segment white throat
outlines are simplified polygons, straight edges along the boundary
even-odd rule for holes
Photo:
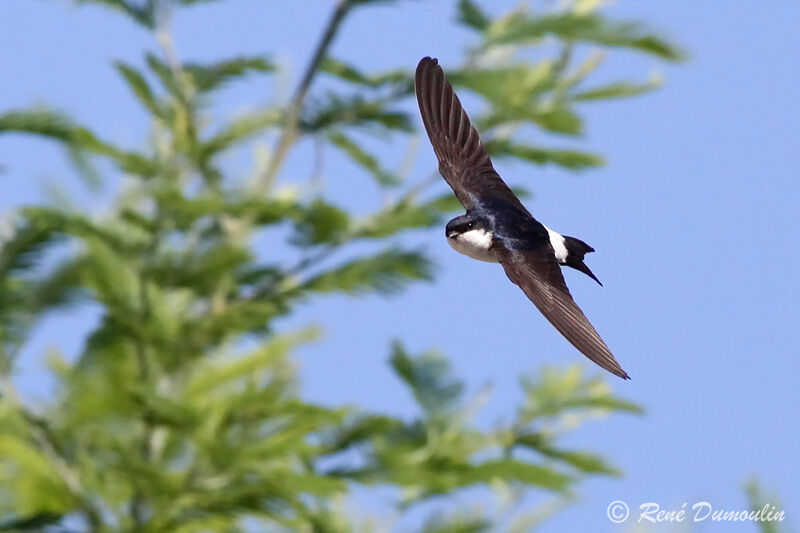
[[[473,229],[471,230],[447,239],[450,246],[456,251],[477,260],[494,263],[498,262],[494,254],[490,249],[492,242],[492,234],[482,229]]]

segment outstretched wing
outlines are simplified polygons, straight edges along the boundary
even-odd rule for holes
[[[488,153],[480,140],[478,133],[472,125],[452,87],[435,58],[425,57],[420,62],[416,71],[415,82],[417,99],[424,125],[439,162],[439,171],[467,211],[480,202],[480,198],[490,196],[501,199],[527,213],[524,207],[494,169]]]
[[[630,379],[594,328],[574,301],[567,287],[551,246],[547,243],[532,250],[516,251],[508,249],[500,244],[495,249],[500,261],[509,279],[517,284],[548,320],[568,341],[587,357],[603,368],[624,379]]]

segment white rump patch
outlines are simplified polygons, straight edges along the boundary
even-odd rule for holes
[[[560,264],[565,264],[568,254],[568,252],[565,243],[565,238],[560,234],[552,230],[546,226],[544,226],[548,233],[551,245],[553,248],[555,253],[555,257]]]
[[[497,260],[493,252],[489,251],[492,244],[492,234],[482,229],[474,229],[456,236],[447,240],[451,247],[458,252],[477,260],[496,263]]]

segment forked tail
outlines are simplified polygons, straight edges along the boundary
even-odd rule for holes
[[[596,251],[591,246],[576,238],[568,236],[564,236],[564,243],[567,250],[567,256],[564,264],[586,274],[602,286],[603,285],[584,262],[584,257],[586,253],[590,253]]]

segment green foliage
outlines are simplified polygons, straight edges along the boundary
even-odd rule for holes
[[[320,70],[348,82],[371,88],[380,88],[389,85],[395,85],[401,88],[405,87],[407,91],[413,86],[413,79],[407,71],[399,70],[373,75],[366,74],[351,65],[328,56],[324,58],[320,66]]]
[[[432,532],[523,530],[551,511],[542,508],[519,514],[506,505],[495,515],[477,507],[442,514],[438,497],[471,488],[509,504],[506,496],[536,489],[563,499],[588,475],[618,475],[618,469],[592,451],[563,448],[564,419],[584,421],[609,412],[639,413],[638,406],[614,396],[600,379],[584,378],[577,369],[546,372],[522,381],[524,403],[510,420],[489,428],[472,420],[485,393],[472,396],[441,354],[429,351],[414,356],[396,341],[389,364],[418,409],[410,419],[358,408],[314,404],[301,395],[292,359],[297,347],[320,337],[316,326],[287,332],[282,320],[303,302],[328,295],[391,295],[416,282],[433,280],[435,269],[425,250],[407,250],[395,242],[403,232],[439,226],[446,214],[462,208],[438,179],[387,170],[374,142],[410,142],[419,122],[411,111],[414,64],[373,74],[347,58],[333,58],[328,51],[342,21],[363,6],[403,3],[386,0],[351,0],[338,4],[318,51],[290,105],[255,106],[248,114],[219,121],[212,112],[217,90],[244,77],[273,72],[276,66],[262,56],[225,58],[209,63],[182,63],[170,45],[169,12],[209,0],[76,0],[81,4],[100,4],[152,31],[161,50],[144,52],[141,61],[115,61],[114,67],[153,123],[149,142],[135,149],[123,148],[74,119],[47,108],[10,111],[0,116],[0,133],[25,133],[60,143],[80,170],[102,185],[127,182],[116,198],[93,214],[60,207],[20,207],[0,247],[0,530],[62,530],[76,523],[90,531],[239,531],[251,528],[275,531],[353,531],[361,523],[342,502],[354,486],[391,486],[399,514],[421,503],[429,514],[420,530]],[[475,113],[491,153],[519,161],[579,170],[603,164],[602,157],[588,152],[541,147],[530,135],[579,135],[586,129],[579,108],[585,102],[634,96],[657,87],[658,80],[582,86],[602,60],[590,51],[576,64],[572,51],[581,46],[621,47],[666,59],[680,58],[679,50],[636,24],[613,21],[583,2],[534,12],[521,9],[495,17],[476,0],[460,0],[456,17],[476,38],[462,64],[445,68],[456,84],[484,99],[483,113]],[[392,193],[391,201],[362,215],[331,201],[316,172],[307,180],[281,175],[280,187],[257,158],[249,181],[226,166],[224,155],[253,149],[250,141],[280,137],[270,160],[279,172],[286,151],[312,137],[320,160],[327,150],[336,149],[355,162],[366,183],[336,181],[336,189],[370,187]],[[75,360],[65,361],[56,349],[49,355],[56,389],[34,408],[15,393],[13,376],[18,355],[45,314],[88,301],[102,313]],[[556,44],[530,61],[526,50],[548,37]],[[319,73],[328,77],[326,92],[312,85]],[[102,174],[92,165],[97,158],[112,162]]]
[[[274,65],[264,58],[258,57],[240,57],[207,65],[192,63],[184,64],[183,71],[191,77],[193,85],[201,92],[208,92],[219,88],[229,81],[243,76],[250,72],[269,72],[274,70]]]
[[[459,399],[463,392],[463,384],[453,381],[448,374],[449,366],[447,360],[439,354],[432,352],[425,353],[415,359],[410,357],[399,342],[394,342],[391,363],[395,371],[412,390],[418,403],[422,406],[429,415],[440,413],[446,414],[451,411],[455,402]]]
[[[394,185],[398,183],[398,179],[390,173],[381,168],[380,164],[376,158],[364,150],[354,141],[339,131],[331,131],[328,135],[328,140],[345,153],[356,162],[368,171],[380,184],[387,185]]]
[[[459,0],[458,4],[459,14],[459,22],[479,31],[484,31],[490,25],[491,20],[480,8],[476,3],[471,0]]]
[[[635,83],[621,82],[586,90],[575,94],[575,101],[581,101],[620,98],[636,96],[651,91],[661,86],[661,80],[657,77],[646,83]]]
[[[32,134],[52,139],[63,143],[72,149],[84,151],[105,156],[114,161],[121,170],[144,177],[151,177],[156,170],[154,164],[142,155],[126,151],[101,140],[88,129],[77,124],[63,114],[45,109],[26,111],[13,111],[0,115],[0,134],[12,132]]]
[[[387,294],[398,292],[408,280],[432,280],[431,264],[421,252],[406,251],[390,249],[375,255],[352,261],[311,278],[300,287],[305,291],[322,292],[343,292],[351,294],[361,294],[372,292]]]
[[[43,109],[22,112],[11,111],[0,116],[0,132],[22,132],[51,138],[69,143],[78,143],[82,132],[67,118],[61,114]]]
[[[134,94],[146,108],[155,116],[161,116],[162,112],[150,86],[143,75],[133,67],[119,60],[115,65],[118,70],[130,87]]]
[[[452,194],[446,194],[445,196],[425,202],[414,201],[413,195],[407,195],[398,201],[391,204],[384,209],[358,222],[352,232],[354,236],[365,238],[384,238],[409,229],[430,227],[440,223],[443,213],[458,210],[460,206]]]
[[[757,478],[753,478],[745,483],[744,490],[748,501],[750,512],[758,512],[761,518],[758,522],[758,526],[760,533],[779,533],[786,529],[779,526],[784,521],[776,517],[783,511],[785,520],[785,508],[775,496],[765,494]]]
[[[379,99],[370,100],[358,95],[343,97],[336,94],[328,94],[327,96],[311,104],[307,116],[301,120],[300,125],[305,131],[310,133],[336,126],[359,126],[363,128],[379,128],[383,130],[409,132],[413,130],[409,116],[403,112],[390,109],[388,104],[385,100]]]
[[[603,380],[596,378],[588,380],[583,380],[579,369],[575,368],[564,374],[554,370],[546,369],[539,380],[523,379],[523,387],[527,392],[527,402],[523,407],[521,416],[523,420],[532,420],[544,417],[551,417],[570,409],[579,409],[596,408],[600,410],[609,409],[624,411],[635,414],[641,414],[642,410],[636,404],[619,399],[611,395],[608,387]]]
[[[554,426],[571,407],[566,406],[550,415],[530,418],[527,412],[521,410],[516,420],[486,433],[473,425],[474,403],[465,399],[465,384],[454,377],[445,358],[432,351],[413,357],[396,341],[390,361],[396,373],[406,383],[421,409],[421,415],[406,424],[387,417],[361,416],[350,421],[330,439],[331,450],[348,450],[365,437],[373,443],[373,453],[365,464],[356,468],[337,468],[334,473],[363,481],[397,484],[405,487],[405,504],[410,505],[433,495],[475,485],[493,485],[500,484],[537,486],[557,493],[566,491],[573,486],[581,473],[614,475],[618,472],[601,458],[588,452],[566,451],[555,445]],[[562,384],[559,393],[578,402],[588,386],[598,381],[582,380],[577,366],[564,373],[550,372],[541,378],[529,380],[528,397],[544,394],[536,384],[551,388],[556,379]],[[621,410],[613,405],[624,403],[607,390],[594,392],[595,404],[578,407],[572,415],[589,416]],[[517,453],[522,450],[536,450],[543,461],[532,461]],[[523,438],[535,433],[541,434],[538,444]],[[576,377],[582,386],[572,386]]]
[[[325,243],[333,244],[342,241],[350,223],[349,215],[343,210],[318,198],[301,211],[295,226],[296,232],[293,242],[301,246],[310,246]]]
[[[505,139],[497,139],[487,144],[487,149],[491,155],[500,157],[507,156],[512,156],[539,164],[551,163],[575,170],[582,170],[588,167],[596,167],[604,164],[604,160],[601,156],[573,150],[544,149],[520,144],[515,144]]]
[[[267,109],[232,120],[227,124],[219,129],[215,134],[202,143],[201,150],[204,156],[208,158],[234,145],[238,142],[257,134],[262,133],[269,128],[278,125],[281,119],[281,115],[277,110]]]
[[[60,303],[65,299],[64,288],[36,279],[31,272],[41,261],[48,249],[58,242],[58,235],[55,227],[42,220],[22,220],[14,227],[10,236],[3,242],[0,251],[0,372],[9,371],[19,347],[38,314]]]
[[[542,15],[533,15],[522,8],[497,21],[485,30],[485,39],[494,44],[535,44],[545,37],[554,36],[568,41],[585,42],[607,46],[629,48],[671,60],[682,60],[685,54],[664,39],[643,29],[639,24],[628,22],[620,22],[612,21],[595,13],[582,13],[578,11],[571,11]]]
[[[131,20],[148,28],[154,29],[156,21],[156,12],[157,4],[156,0],[147,0],[143,2],[136,2],[125,0],[75,0],[80,4],[94,3],[104,5],[112,9],[117,10],[128,16]]]

